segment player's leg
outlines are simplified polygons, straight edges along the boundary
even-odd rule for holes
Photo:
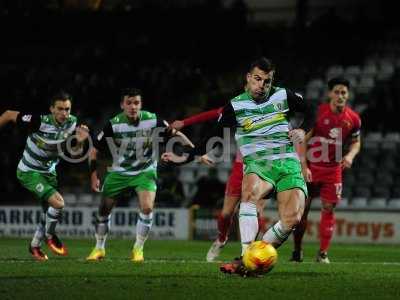
[[[324,183],[321,188],[321,192],[320,192],[322,204],[320,219],[319,231],[320,239],[320,248],[317,254],[316,261],[323,263],[329,263],[328,254],[329,247],[331,242],[336,222],[335,217],[335,213],[334,209],[341,198],[342,183]]]
[[[102,188],[102,198],[96,218],[95,225],[95,232],[96,244],[89,255],[86,259],[90,261],[96,261],[101,259],[105,257],[105,244],[108,233],[110,228],[111,212],[116,203],[116,199],[118,198],[121,193],[129,187],[129,176],[122,176],[116,173],[108,173],[105,178]]]
[[[316,184],[308,183],[307,186],[309,194],[305,201],[305,206],[303,215],[299,223],[293,231],[293,235],[294,247],[290,261],[299,262],[303,262],[303,254],[302,243],[305,232],[307,228],[307,221],[312,199],[316,194],[318,190],[318,186]]]
[[[262,237],[267,230],[267,223],[265,215],[265,210],[267,199],[260,199],[257,203],[258,220],[259,228],[258,237]]]
[[[144,260],[143,252],[144,244],[148,237],[152,226],[153,218],[153,210],[157,187],[156,184],[156,178],[157,176],[155,171],[148,171],[150,172],[145,172],[138,175],[133,178],[130,183],[132,187],[134,187],[137,193],[139,201],[140,209],[139,216],[136,227],[136,238],[134,246],[133,245],[131,260],[135,262],[140,262]]]
[[[95,225],[95,232],[96,244],[94,248],[86,259],[91,261],[94,260],[99,260],[104,258],[106,254],[105,249],[105,244],[110,227],[111,215],[112,208],[115,206],[116,202],[113,198],[102,198],[96,218]]]
[[[215,260],[219,255],[222,249],[225,245],[227,241],[230,228],[232,223],[235,210],[240,200],[241,194],[243,174],[243,162],[234,162],[231,172],[226,185],[224,201],[222,210],[217,220],[218,236],[211,246],[206,256],[206,260],[210,262]]]
[[[43,241],[44,239],[45,241],[45,233],[46,215],[47,207],[43,207],[43,212],[41,215],[40,221],[37,227],[28,249],[32,256],[36,259],[40,261],[48,259],[47,255],[41,250],[41,245]]]
[[[262,179],[255,173],[249,173],[244,175],[242,187],[242,197],[239,210],[239,225],[241,238],[242,250],[242,255],[249,245],[249,244],[255,240],[257,234],[259,229],[257,215],[257,205],[258,201],[273,190],[273,185],[269,182]]]
[[[66,255],[67,253],[66,247],[61,243],[55,234],[55,229],[56,225],[61,218],[64,205],[64,201],[60,194],[56,191],[57,187],[57,180],[55,175],[51,174],[44,174],[32,171],[24,172],[20,170],[17,170],[17,177],[23,187],[27,189],[34,194],[36,198],[40,200],[44,213],[39,224],[35,232],[29,247],[29,251],[36,260],[47,260],[47,256],[41,249],[41,242],[47,238],[47,242],[51,250],[57,254],[62,255]]]
[[[272,244],[277,249],[281,244],[285,242],[295,226],[300,222],[304,210],[305,200],[305,196],[303,190],[298,188],[294,188],[289,190],[285,190],[277,193],[279,217],[279,221],[274,224],[264,235],[263,240],[267,242]]]
[[[224,198],[224,202],[223,207],[221,213],[218,217],[217,221],[218,235],[217,239],[213,242],[207,254],[206,259],[209,263],[213,261],[219,256],[222,249],[225,245],[228,239],[229,232],[233,219],[234,212],[236,207],[240,200],[240,196],[232,196],[226,194]]]
[[[305,198],[308,196],[306,184],[302,175],[299,160],[289,158],[278,162],[274,163],[271,172],[271,176],[276,182],[279,218],[279,221],[269,228],[265,234],[263,240],[274,245],[275,248],[279,247],[288,237],[294,228],[297,226],[301,219],[304,211],[305,203]]]
[[[136,226],[136,238],[134,246],[132,252],[132,261],[139,262],[144,260],[143,251],[144,244],[148,237],[152,226],[153,218],[153,211],[155,196],[156,195],[155,191],[142,190],[137,192],[139,200],[140,209],[139,216]]]
[[[241,256],[248,247],[250,243],[254,241],[258,232],[257,205],[258,201],[273,190],[273,185],[269,182],[261,178],[255,173],[251,173],[251,166],[246,170],[250,171],[244,176],[242,186],[242,194],[239,211],[239,225],[242,248]],[[234,261],[221,265],[220,270],[225,273],[231,274],[236,273],[242,275],[246,272],[240,259],[235,259]]]
[[[61,241],[56,234],[55,230],[57,225],[61,221],[64,207],[64,200],[60,193],[56,192],[50,196],[47,201],[48,207],[46,214],[46,221],[45,228],[46,242],[50,250],[54,253],[58,255],[65,256],[67,255],[67,249],[65,245]]]

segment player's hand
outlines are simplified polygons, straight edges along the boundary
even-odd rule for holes
[[[353,161],[353,157],[349,156],[351,155],[347,155],[342,158],[341,165],[343,169],[350,169],[352,165]]]
[[[91,187],[94,192],[100,192],[100,181],[97,176],[97,172],[93,172],[91,175]]]
[[[177,130],[181,130],[184,126],[184,122],[180,120],[176,120],[170,124],[170,127],[173,128]]]
[[[85,125],[81,125],[76,128],[76,134],[77,140],[78,142],[82,142],[86,140],[88,138],[89,134],[89,128]]]
[[[311,170],[307,167],[302,167],[302,173],[304,178],[306,182],[312,182],[312,174]]]
[[[303,129],[292,129],[294,130],[290,130],[288,135],[289,135],[290,140],[295,144],[299,144],[304,142],[305,140],[305,133]]]
[[[187,158],[187,156],[179,156],[175,154],[172,152],[166,152],[161,155],[161,160],[165,162],[182,163],[186,162]]]
[[[206,154],[200,157],[200,162],[208,166],[212,167],[216,166],[215,165],[214,161],[210,159],[210,157]]]

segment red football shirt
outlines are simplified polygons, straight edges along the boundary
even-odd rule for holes
[[[347,105],[341,113],[334,113],[329,104],[321,104],[318,109],[313,135],[308,143],[307,159],[311,165],[319,167],[340,167],[340,162],[343,156],[343,145],[351,141],[352,138],[356,138],[360,134],[361,120],[358,114],[349,107]]]

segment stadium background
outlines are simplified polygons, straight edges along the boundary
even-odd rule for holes
[[[74,96],[73,112],[95,132],[99,132],[107,119],[118,111],[120,87],[137,86],[144,91],[144,109],[155,112],[170,121],[221,106],[241,90],[247,65],[252,58],[262,55],[272,58],[277,66],[277,83],[299,92],[316,105],[324,100],[326,80],[336,75],[345,75],[352,83],[350,104],[360,113],[363,121],[362,152],[356,159],[353,169],[345,174],[344,197],[337,216],[343,216],[345,224],[355,219],[355,225],[343,229],[368,238],[360,240],[374,242],[373,223],[368,223],[371,215],[376,217],[387,239],[379,239],[378,242],[399,242],[399,224],[395,221],[400,208],[400,174],[398,170],[400,138],[396,115],[399,110],[400,84],[400,26],[391,2],[294,0],[276,1],[207,1],[203,0],[149,1],[114,0],[54,1],[0,1],[0,30],[2,41],[0,52],[0,110],[12,109],[39,113],[48,111],[47,101],[55,90],[63,88]],[[161,166],[159,188],[156,203],[159,208],[190,208],[196,203],[201,210],[189,211],[188,215],[195,215],[200,221],[185,225],[189,230],[188,236],[210,239],[215,236],[215,223],[212,219],[222,205],[223,187],[230,170],[230,162],[219,164],[215,170],[194,164],[174,169]],[[4,226],[23,226],[23,217],[4,209],[5,206],[37,206],[36,200],[19,185],[14,174],[24,146],[25,136],[15,128],[8,126],[0,132],[1,143],[0,154],[0,204],[3,208],[0,219]],[[86,162],[71,165],[62,161],[58,168],[60,187],[68,207],[95,210],[100,197],[90,192]],[[210,123],[184,129],[185,133],[195,141],[201,138]],[[135,208],[136,204],[134,197],[121,202],[118,206]],[[267,206],[274,208],[275,204],[272,198]],[[319,201],[314,201],[313,208],[318,209]]]
[[[397,117],[400,100],[400,22],[394,1],[327,0],[0,0],[0,112],[9,109],[42,113],[48,110],[47,99],[60,87],[74,95],[73,112],[95,132],[118,110],[120,88],[134,85],[144,90],[144,108],[158,113],[169,121],[223,105],[243,88],[243,75],[250,60],[261,55],[272,58],[277,65],[277,83],[299,92],[316,105],[325,99],[325,80],[336,75],[346,75],[352,84],[350,104],[360,113],[363,121],[362,149],[351,171],[345,174],[344,198],[337,212],[337,225],[330,253],[331,265],[315,264],[319,216],[319,200],[314,201],[306,237],[304,262],[300,264],[288,262],[292,248],[291,240],[279,249],[279,262],[273,271],[263,278],[252,279],[226,275],[219,272],[217,263],[205,263],[205,255],[215,235],[215,217],[221,205],[224,184],[230,169],[230,162],[222,163],[215,169],[194,165],[173,169],[161,167],[152,238],[146,242],[145,264],[132,264],[129,259],[137,216],[135,198],[123,200],[113,213],[113,236],[107,241],[107,258],[98,264],[84,261],[93,245],[93,216],[100,197],[89,191],[87,163],[73,165],[62,162],[58,168],[60,185],[67,207],[62,225],[57,228],[69,248],[69,257],[57,257],[50,254],[47,263],[37,263],[30,258],[27,247],[40,213],[39,204],[16,182],[15,169],[23,150],[26,137],[10,124],[0,132],[0,299],[224,299],[400,299],[400,259],[398,246],[400,242],[400,174],[398,170],[400,139]],[[239,242],[229,242],[220,256],[221,261],[228,261],[238,254]],[[195,141],[199,140],[210,124],[202,124],[183,130]],[[275,201],[270,199],[266,214],[270,221],[276,218]]]

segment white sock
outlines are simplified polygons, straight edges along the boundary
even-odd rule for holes
[[[101,249],[105,249],[105,244],[109,229],[110,225],[110,223],[111,217],[110,219],[111,214],[107,216],[97,216],[97,221],[95,227],[96,248]]]
[[[40,223],[37,228],[34,234],[33,238],[31,242],[31,246],[34,247],[40,247],[41,245],[41,243],[45,236],[45,215],[43,212]]]
[[[239,212],[239,225],[241,238],[242,250],[242,256],[250,243],[254,241],[258,231],[257,207],[256,204],[249,202],[241,202]]]
[[[135,248],[140,247],[138,248],[143,248],[144,244],[148,237],[152,224],[153,213],[152,212],[148,214],[139,213],[139,218],[137,222],[136,229],[136,240],[134,246]]]
[[[61,220],[62,216],[63,208],[59,209],[53,208],[54,207],[49,207],[47,211],[46,216],[45,233],[47,238],[51,238],[54,233],[55,235],[55,230],[57,223]]]
[[[277,221],[274,225],[270,227],[264,235],[263,237],[263,241],[267,241],[266,242],[271,244],[276,248],[280,246],[283,242],[285,242],[292,231],[292,229],[289,229],[285,227],[281,221]]]

